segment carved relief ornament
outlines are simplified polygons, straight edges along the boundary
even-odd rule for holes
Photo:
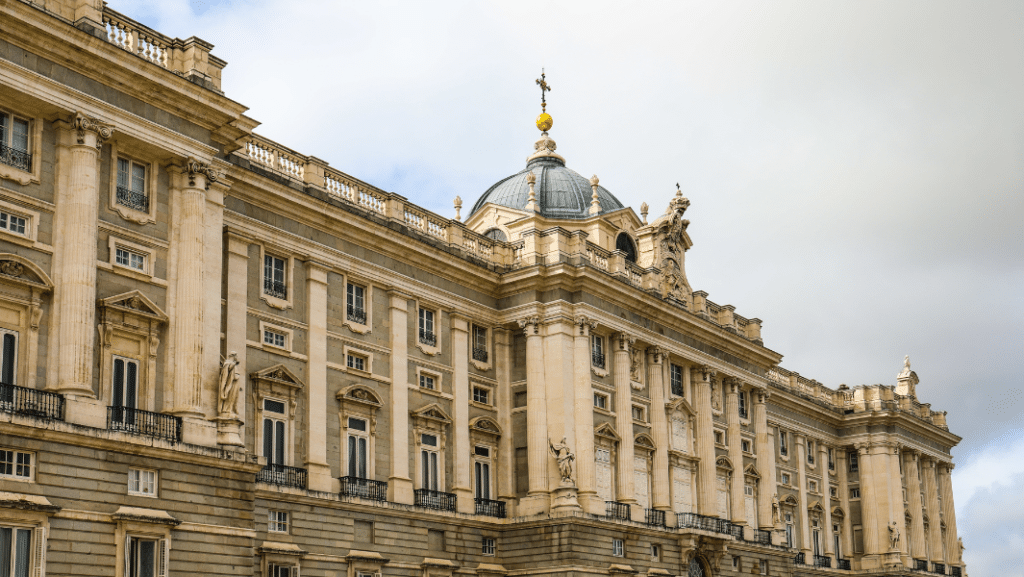
[[[205,188],[209,189],[210,184],[216,182],[221,175],[208,165],[190,157],[186,162],[186,172],[190,186],[195,186],[195,180],[197,176],[204,176],[206,180]]]
[[[657,226],[655,233],[655,245],[658,250],[656,265],[661,271],[660,287],[663,298],[672,298],[685,303],[693,292],[685,276],[685,252],[693,245],[686,231],[690,221],[682,218],[690,203],[679,190],[670,203],[666,215]]]
[[[95,119],[87,117],[80,113],[76,113],[68,123],[71,128],[77,132],[77,144],[82,145],[86,144],[86,132],[93,132],[97,135],[95,147],[98,149],[102,148],[103,141],[111,137],[113,133],[113,125]]]
[[[536,316],[533,316],[516,320],[520,328],[525,331],[526,336],[533,336],[539,334],[539,329],[540,319]]]
[[[591,332],[597,327],[597,321],[592,320],[585,316],[576,316],[574,321],[577,328],[578,326],[579,336],[589,336]]]

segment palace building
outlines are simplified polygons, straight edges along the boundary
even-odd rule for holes
[[[685,255],[701,239],[689,237],[682,190],[666,207],[626,207],[597,180],[570,170],[571,152],[556,148],[546,111],[537,120],[540,135],[520,171],[495,183],[463,214],[445,218],[254,132],[258,124],[220,85],[224,66],[205,40],[169,38],[94,0],[8,0],[0,4],[0,455],[0,577],[88,576],[407,577],[844,575],[964,574],[951,489],[951,448],[958,443],[942,412],[921,401],[909,359],[886,384],[831,388],[779,366],[782,356],[761,338],[762,321],[695,290],[685,272]]]

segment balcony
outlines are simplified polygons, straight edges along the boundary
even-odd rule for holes
[[[744,534],[744,528],[742,525],[738,525],[730,523],[728,534],[735,538],[735,539],[739,541],[743,540]]]
[[[813,555],[813,566],[816,568],[831,568],[831,558],[827,556],[817,555]]]
[[[0,144],[0,163],[2,163],[27,172],[31,172],[32,168],[32,157],[31,153]]]
[[[475,505],[475,513],[478,515],[482,515],[499,518],[506,518],[506,511],[505,502],[496,500],[477,498],[474,499]]]
[[[605,368],[605,354],[598,352],[592,352],[592,364],[593,366],[601,369]]]
[[[851,570],[851,564],[850,560],[846,559],[837,559],[837,569],[841,570],[845,570],[847,571]]]
[[[303,489],[307,488],[307,470],[305,469],[276,464],[268,464],[257,474],[256,481],[273,485]]]
[[[961,567],[959,566],[950,566],[951,574],[954,577],[961,577]]]
[[[387,482],[348,476],[340,478],[340,495],[344,496],[359,497],[365,499],[377,501],[386,501],[387,497]]]
[[[107,412],[107,429],[148,436],[175,442],[181,442],[182,419],[176,416],[142,410],[128,407],[110,406]]]
[[[928,561],[923,559],[914,559],[913,569],[920,571],[928,571]]]
[[[62,395],[46,391],[21,387],[11,384],[0,384],[0,411],[31,416],[43,419],[63,421],[65,401]]]
[[[752,532],[752,537],[749,542],[752,542],[764,545],[771,545],[771,532],[767,530],[753,529]]]
[[[946,568],[945,564],[939,563],[933,563],[933,572],[939,574],[946,574]]]
[[[472,358],[477,361],[484,363],[488,362],[488,357],[489,357],[487,349],[483,348],[478,348],[474,347],[472,350]]]
[[[358,324],[365,325],[367,317],[365,309],[360,309],[349,307],[347,311],[347,320],[354,323]]]
[[[264,279],[264,286],[263,290],[266,295],[283,300],[287,298],[287,288],[285,283],[280,281],[276,281],[269,279]]]
[[[149,213],[149,196],[143,192],[138,192],[122,186],[116,186],[116,203],[122,205],[137,211]]]
[[[631,521],[631,512],[629,504],[613,501],[606,501],[606,517],[613,519],[619,519],[629,521]]]
[[[732,534],[732,529],[733,525],[730,521],[716,517],[707,516],[694,513],[680,513],[677,517],[677,527],[682,528],[690,528],[724,534]]]
[[[805,553],[801,552],[794,557],[794,564],[797,565],[805,565]]]
[[[421,329],[419,331],[419,342],[427,346],[434,347],[436,346],[436,336],[434,332]]]
[[[456,494],[424,489],[418,489],[414,491],[414,502],[415,506],[431,509],[447,511],[456,511]]]
[[[665,527],[666,525],[666,518],[665,511],[650,509],[645,509],[645,524],[650,526]]]

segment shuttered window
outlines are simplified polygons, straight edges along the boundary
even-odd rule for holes
[[[139,364],[137,360],[120,357],[114,357],[113,368],[113,406],[119,407],[138,408],[138,384]]]

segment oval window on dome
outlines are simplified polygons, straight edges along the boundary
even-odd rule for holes
[[[625,259],[630,262],[637,262],[637,253],[635,245],[633,241],[627,233],[623,232],[618,235],[616,242],[616,250],[621,251],[625,253]]]
[[[497,228],[492,228],[484,233],[484,237],[485,236],[494,240],[503,241],[507,241],[507,235],[501,230]]]

